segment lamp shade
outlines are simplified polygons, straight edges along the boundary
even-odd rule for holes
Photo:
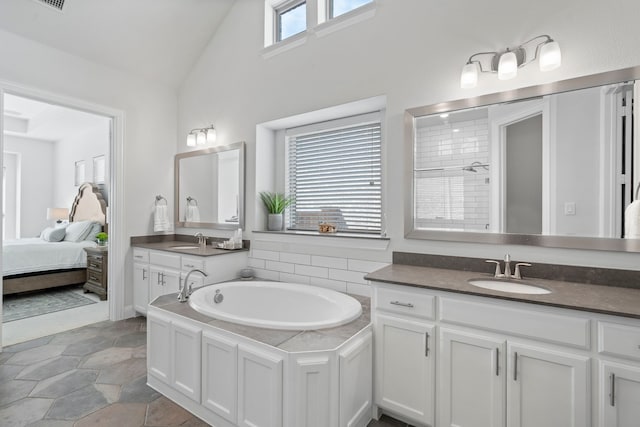
[[[206,132],[206,137],[207,143],[212,144],[216,142],[217,137],[217,133],[215,129],[216,128],[208,128]]]
[[[501,80],[507,80],[516,77],[518,67],[516,54],[511,51],[507,51],[500,56],[498,67],[498,78]]]
[[[187,146],[192,147],[194,147],[196,144],[196,136],[195,134],[190,132],[187,137]]]
[[[540,47],[539,68],[542,71],[550,71],[557,68],[561,65],[561,60],[562,60],[560,48],[558,43],[552,40],[552,41],[547,42]]]
[[[69,215],[69,210],[66,208],[47,208],[47,220],[56,220],[58,221],[68,219]]]
[[[461,74],[460,83],[461,88],[473,88],[477,86],[478,78],[478,67],[476,63],[469,62],[464,66]]]
[[[198,130],[196,137],[196,141],[197,145],[203,145],[206,143],[207,139],[206,134],[204,130],[200,130],[199,132]]]

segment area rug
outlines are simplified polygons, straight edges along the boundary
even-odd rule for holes
[[[77,307],[96,303],[96,302],[79,294],[73,290],[76,288],[66,289],[55,289],[34,293],[29,293],[22,295],[5,295],[3,299],[3,322],[9,322],[35,316],[69,309]]]

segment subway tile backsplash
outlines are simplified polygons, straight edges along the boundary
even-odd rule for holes
[[[254,270],[256,277],[262,279],[307,284],[355,294],[367,296],[371,295],[369,283],[363,278],[366,274],[389,265],[388,263],[352,258],[346,258],[315,255],[301,254],[260,249],[251,249],[248,265]]]

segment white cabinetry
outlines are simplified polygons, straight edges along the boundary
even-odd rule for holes
[[[598,322],[598,348],[601,358],[599,365],[599,380],[600,384],[598,397],[600,413],[600,427],[637,427],[640,419],[640,363],[640,328],[636,325],[628,325],[606,322]]]
[[[216,283],[237,278],[240,270],[247,265],[247,251],[229,252],[220,255],[210,256],[192,256],[159,250],[152,250],[140,248],[134,248],[133,253],[134,277],[133,283],[134,307],[137,312],[146,314],[148,303],[160,296],[172,293],[178,292],[184,279],[189,271],[198,269],[208,274],[206,278],[199,274],[193,274],[188,278],[193,289],[207,284]]]
[[[283,366],[283,358],[252,347],[241,346],[238,351],[238,425],[244,427],[281,427],[283,414],[282,400],[283,390],[282,378]]]
[[[375,403],[378,407],[405,418],[426,425],[433,425],[434,421],[435,364],[434,341],[434,325],[422,319],[433,317],[433,298],[419,293],[413,294],[379,287],[374,297],[376,310],[374,318],[375,348]]]
[[[236,424],[237,402],[237,343],[229,339],[204,331],[202,338],[202,404],[210,410],[233,424]]]
[[[201,382],[201,329],[193,325],[175,320],[171,321],[171,353],[172,369],[171,382],[173,387],[196,402],[200,402]]]

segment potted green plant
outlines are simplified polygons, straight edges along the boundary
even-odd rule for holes
[[[284,210],[293,203],[293,198],[289,196],[285,196],[283,193],[263,191],[259,193],[261,199],[266,207],[268,214],[268,218],[267,229],[270,231],[279,231],[283,229],[284,220],[283,215]]]
[[[105,232],[100,232],[96,234],[96,239],[98,243],[99,246],[105,246],[108,239],[108,234]]]

